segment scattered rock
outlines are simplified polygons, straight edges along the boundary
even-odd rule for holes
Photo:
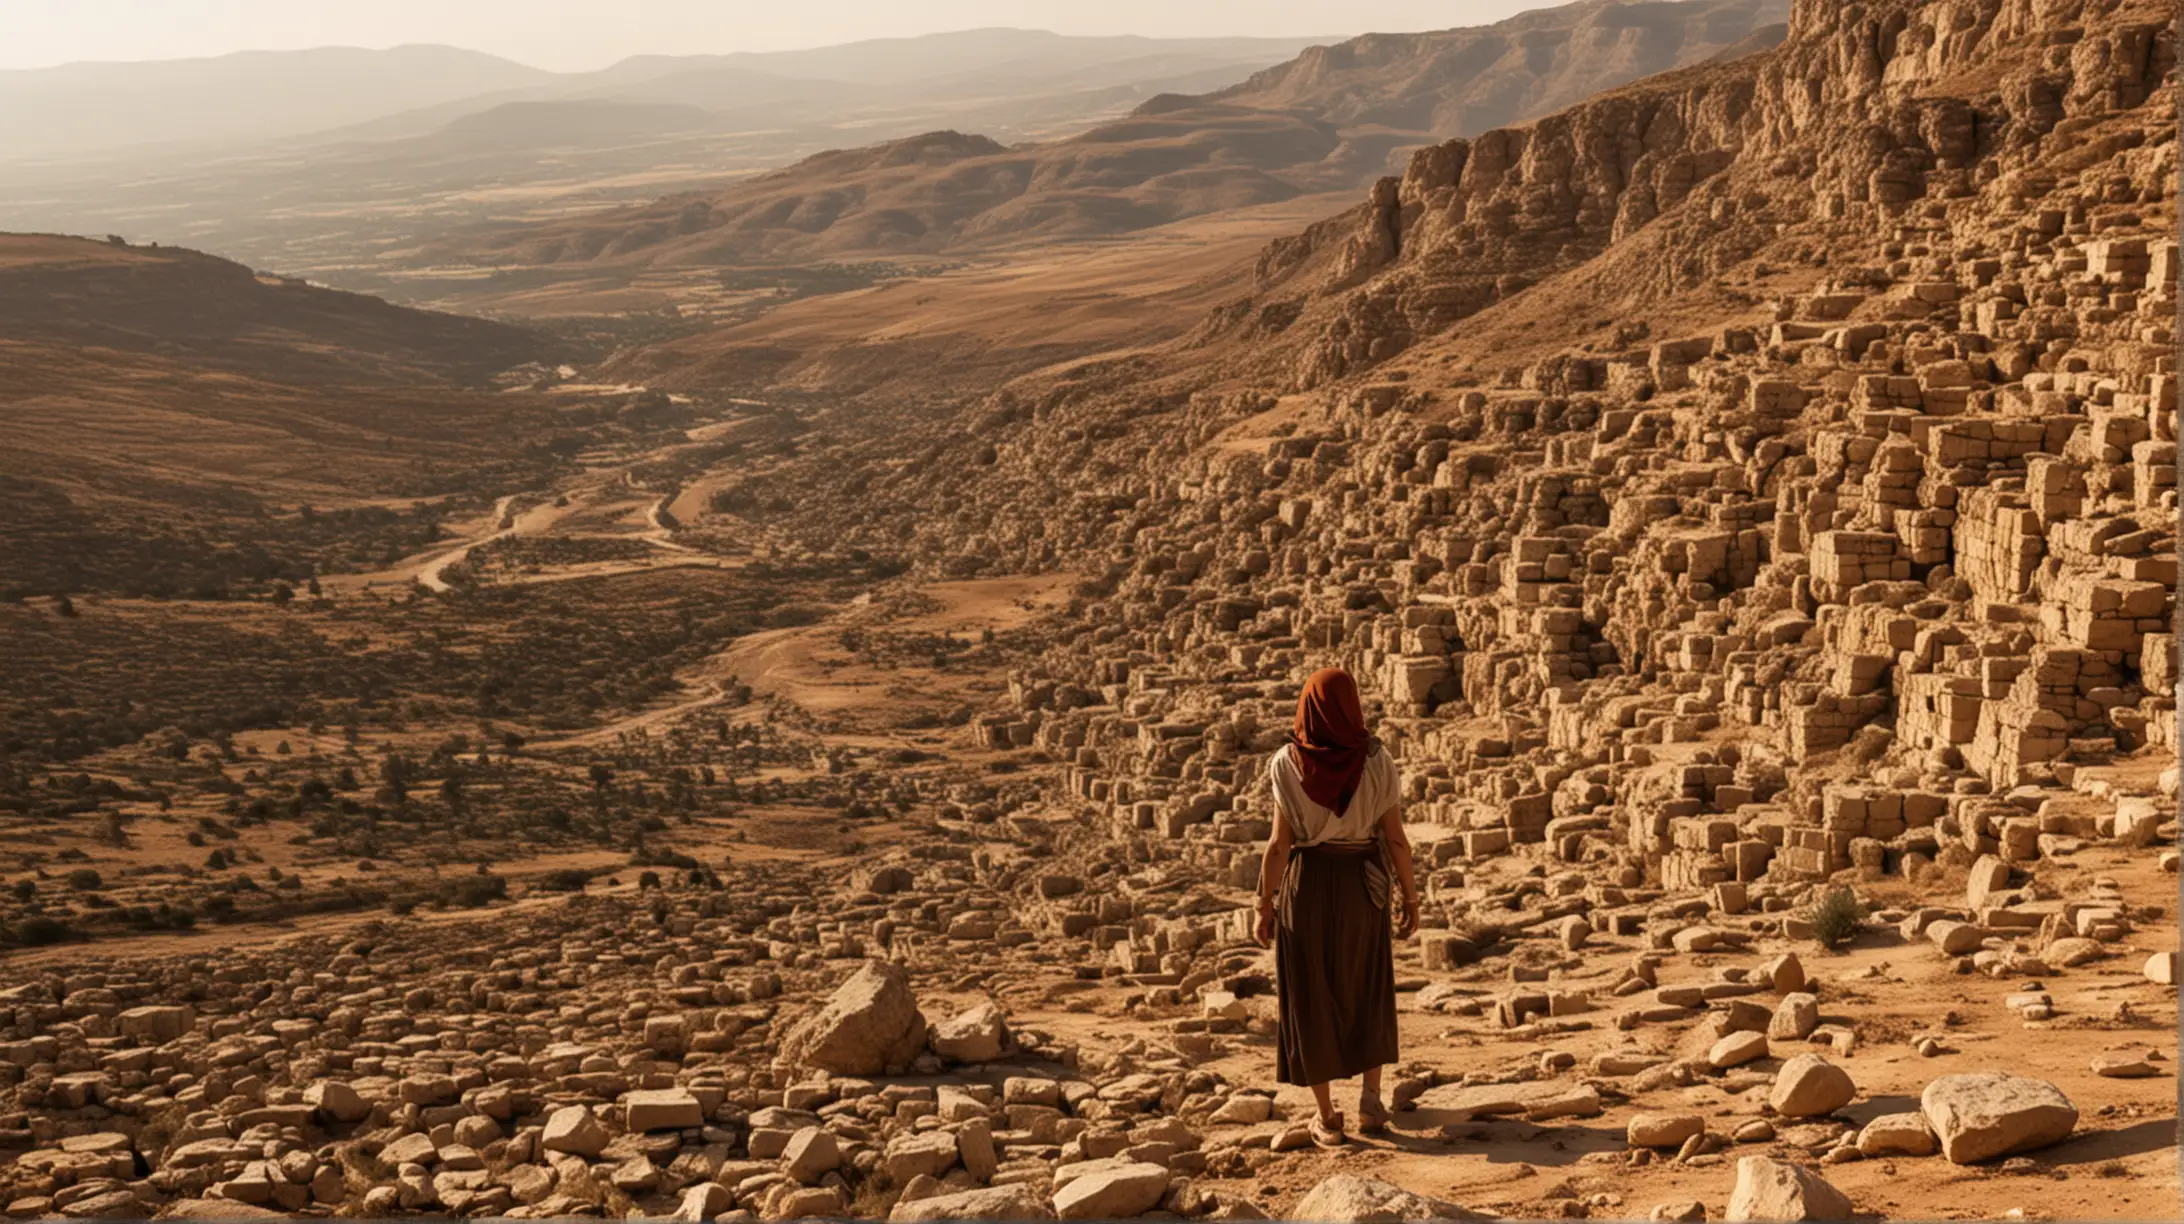
[[[334,1080],[321,1080],[312,1084],[304,1093],[304,1103],[336,1123],[351,1123],[361,1121],[370,1115],[372,1107],[347,1083]]]
[[[930,1224],[958,1220],[1053,1220],[1056,1212],[1045,1196],[1029,1184],[1017,1183],[934,1195],[911,1202],[898,1202],[887,1217],[898,1224]]]
[[[930,1027],[929,1044],[934,1053],[959,1063],[982,1063],[1001,1058],[1007,1048],[1007,1031],[1005,1017],[999,1006],[989,1001],[980,1003],[962,1012],[936,1022]]]
[[[1218,1124],[1239,1125],[1255,1125],[1266,1121],[1271,1117],[1273,1102],[1271,1098],[1255,1093],[1240,1093],[1230,1097],[1211,1117],[1211,1121]]]
[[[1955,1164],[1970,1164],[2048,1146],[2070,1136],[2079,1113],[2059,1088],[2046,1081],[1999,1072],[1983,1072],[1942,1077],[1928,1084],[1921,1096],[1921,1112],[1938,1140],[1942,1155]]]
[[[1768,1057],[1770,1052],[1767,1035],[1763,1032],[1744,1031],[1732,1033],[1713,1044],[1707,1056],[1708,1065],[1715,1070],[1726,1070]]]
[[[839,1167],[841,1160],[840,1148],[833,1133],[817,1126],[808,1126],[797,1131],[782,1154],[783,1171],[799,1181],[809,1184]]]
[[[2097,1056],[2092,1060],[2091,1067],[2095,1074],[2107,1078],[2148,1078],[2162,1074],[2160,1068],[2143,1055],[2133,1054],[2110,1053]]]
[[[1803,1040],[1811,1036],[1819,1025],[1818,999],[1809,993],[1795,992],[1784,997],[1770,1019],[1766,1033],[1771,1040],[1788,1041]]]
[[[1697,1114],[1642,1113],[1631,1116],[1626,1126],[1626,1140],[1631,1147],[1658,1148],[1678,1147],[1690,1138],[1705,1132],[1705,1119]]]
[[[1454,1220],[1481,1220],[1494,1218],[1450,1202],[1413,1193],[1384,1180],[1350,1174],[1338,1174],[1320,1181],[1296,1203],[1288,1218],[1303,1221],[1323,1221],[1332,1224],[1396,1224],[1400,1222]]]
[[[704,1115],[702,1105],[687,1089],[633,1090],[624,1097],[626,1130],[637,1133],[659,1130],[695,1129],[704,1123]]]
[[[1876,1117],[1859,1132],[1856,1142],[1859,1151],[1869,1157],[1897,1155],[1912,1156],[1930,1156],[1938,1150],[1938,1143],[1923,1114],[1916,1112],[1899,1112]]]
[[[1116,1160],[1086,1162],[1093,1167],[1063,1165],[1057,1172],[1053,1203],[1054,1212],[1059,1218],[1105,1220],[1131,1218],[1153,1209],[1167,1193],[1170,1177],[1168,1170],[1157,1164]]]
[[[1850,1103],[1856,1095],[1855,1085],[1848,1073],[1816,1054],[1800,1054],[1788,1060],[1777,1074],[1769,1102],[1778,1115],[1790,1118],[1816,1117],[1830,1114]]]
[[[1736,1181],[1730,1197],[1725,1221],[1842,1221],[1851,1219],[1856,1212],[1848,1196],[1823,1178],[1805,1168],[1760,1156],[1745,1156],[1738,1161]]]
[[[823,1008],[790,1032],[782,1052],[791,1063],[846,1075],[871,1075],[906,1067],[924,1046],[927,1026],[910,989],[907,970],[892,962],[869,961],[838,988]]]
[[[595,1159],[605,1150],[610,1138],[606,1129],[586,1106],[572,1105],[556,1110],[547,1118],[541,1138],[541,1144],[546,1150]]]

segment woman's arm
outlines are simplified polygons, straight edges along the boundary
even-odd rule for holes
[[[1255,930],[1255,936],[1262,947],[1271,944],[1274,932],[1276,899],[1279,895],[1291,848],[1292,836],[1288,821],[1277,811],[1274,823],[1274,830],[1266,845],[1259,878]]]
[[[1382,816],[1380,822],[1381,835],[1398,879],[1404,900],[1404,911],[1399,930],[1399,937],[1407,938],[1416,933],[1419,923],[1419,902],[1411,849],[1403,828],[1400,805],[1392,805]]]

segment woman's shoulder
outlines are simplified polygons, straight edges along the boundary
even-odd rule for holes
[[[1398,768],[1387,748],[1376,740],[1372,746],[1367,759],[1367,767],[1383,773],[1390,777],[1397,776]]]

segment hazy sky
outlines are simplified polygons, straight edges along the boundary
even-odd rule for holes
[[[13,0],[0,0],[0,68],[39,67],[81,60],[137,60],[208,56],[246,49],[288,49],[329,45],[380,47],[421,42],[460,45],[558,71],[597,68],[632,54],[784,49],[988,26],[1039,28],[1072,34],[1335,36],[1375,31],[1411,31],[1481,24],[1563,0],[15,0]]]

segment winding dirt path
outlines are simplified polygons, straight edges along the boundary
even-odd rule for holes
[[[443,575],[448,568],[468,558],[471,552],[478,547],[515,534],[519,525],[508,517],[509,509],[520,494],[509,494],[497,500],[490,523],[500,525],[489,534],[469,541],[429,559],[414,573],[414,580],[430,590],[444,592],[450,588]]]
[[[454,542],[443,542],[380,571],[327,576],[323,584],[336,590],[357,591],[418,585],[436,593],[451,590],[446,571],[464,562],[478,548],[510,537],[539,534],[581,509],[585,495],[618,483],[626,489],[645,492],[635,479],[635,469],[640,465],[719,438],[754,419],[744,414],[685,430],[684,440],[587,470],[556,489],[520,491],[502,496],[470,534]],[[670,556],[646,563],[581,564],[507,579],[505,585],[523,585],[641,571],[654,568],[710,564],[698,559],[707,555],[674,538],[675,525],[683,518],[673,507],[697,499],[699,504],[724,477],[707,473],[690,486],[659,494],[645,512],[645,529],[634,537]],[[511,518],[513,504],[526,496],[540,497],[540,503]],[[700,484],[708,487],[702,495],[693,491]]]
[[[718,704],[727,699],[728,691],[719,682],[705,681],[703,687],[706,691],[700,695],[674,704],[623,718],[593,729],[558,738],[534,741],[531,747],[539,749],[576,748],[613,743],[625,734],[666,724],[686,715]]]

